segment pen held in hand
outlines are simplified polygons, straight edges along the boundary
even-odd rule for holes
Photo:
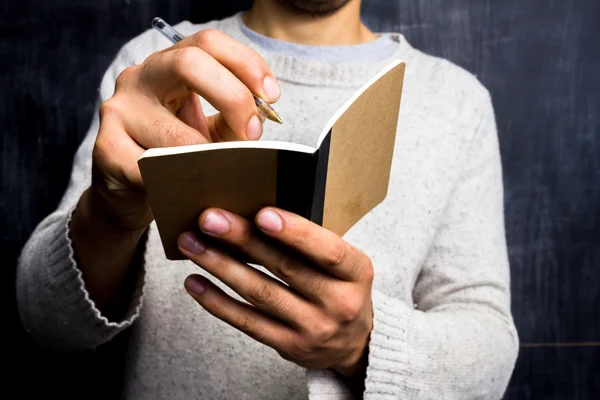
[[[162,34],[174,44],[184,39],[185,37],[162,19],[156,16],[152,22],[152,27]],[[253,94],[254,100],[260,114],[264,117],[272,121],[282,124],[283,122],[275,110],[265,101],[259,97]]]

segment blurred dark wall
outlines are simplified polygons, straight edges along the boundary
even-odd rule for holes
[[[594,399],[600,397],[600,203],[600,2],[596,0],[428,0],[363,0],[365,24],[377,31],[401,31],[416,48],[450,59],[474,73],[491,90],[497,116],[505,175],[506,220],[512,272],[513,310],[523,346],[506,398],[523,399]],[[0,106],[0,209],[4,348],[3,369],[9,371],[4,381],[13,384],[22,399],[34,392],[64,398],[114,398],[119,386],[126,335],[98,351],[67,356],[40,355],[21,331],[14,304],[14,271],[19,251],[36,224],[57,206],[68,179],[73,154],[88,127],[100,78],[121,44],[147,28],[153,17],[160,16],[174,23],[187,19],[197,22],[223,17],[250,6],[251,1],[203,0],[158,1],[138,0],[20,1],[0,2],[0,91],[4,100]],[[28,383],[24,386],[16,383],[15,376],[23,376]]]

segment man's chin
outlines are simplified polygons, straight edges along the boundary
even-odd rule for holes
[[[351,0],[278,0],[282,3],[299,12],[314,15],[328,15],[337,11],[346,5]]]

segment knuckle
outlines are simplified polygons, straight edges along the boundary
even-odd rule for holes
[[[173,68],[178,75],[184,75],[188,71],[194,69],[194,65],[197,63],[198,57],[201,52],[201,50],[193,46],[189,46],[174,50],[173,63]]]
[[[345,242],[341,242],[336,244],[332,246],[326,254],[324,262],[328,267],[334,267],[342,263],[346,257],[348,250],[348,246],[346,246]]]
[[[254,243],[255,237],[255,236],[254,232],[250,229],[244,229],[241,234],[240,243],[241,248],[247,250],[252,248]]]
[[[255,51],[251,49],[249,49],[240,52],[236,58],[236,64],[240,65],[244,69],[245,75],[249,76],[254,77],[258,80],[264,79],[264,78],[269,72],[267,64],[263,58]]]
[[[153,53],[146,58],[139,66],[139,72],[141,76],[150,75],[151,75],[154,68],[157,63],[158,59],[159,61],[161,57],[165,57],[160,53],[162,52],[155,52],[157,53]]]
[[[226,273],[230,267],[229,261],[227,258],[217,255],[212,262],[214,263],[214,264],[213,268],[218,271],[223,271],[221,272]]]
[[[311,292],[319,294],[323,292],[323,286],[325,282],[323,279],[312,279],[308,284],[310,287]]]
[[[287,352],[293,359],[298,360],[304,360],[308,358],[314,348],[312,346],[307,339],[302,336],[298,336],[291,340],[287,350]]]
[[[355,300],[356,296],[352,296],[354,297],[349,297],[344,300],[339,306],[338,316],[343,323],[349,323],[353,322],[358,319],[361,309],[362,305],[359,301]]]
[[[294,235],[293,240],[293,245],[299,247],[300,247],[306,244],[308,240],[309,234],[308,230],[306,229],[301,229]]]
[[[116,97],[112,97],[101,104],[99,110],[99,116],[101,120],[102,120],[110,116],[114,116],[119,114],[120,108],[121,106],[118,101]]]
[[[263,282],[257,286],[257,287],[250,291],[249,295],[252,303],[260,306],[271,305],[277,302],[275,297],[275,293],[269,282]]]
[[[245,66],[247,73],[256,73],[256,67],[260,67],[260,58],[256,52],[250,49],[239,53],[238,58],[238,63]]]
[[[332,321],[321,321],[314,329],[311,335],[315,343],[321,344],[330,341],[336,334],[338,330],[337,324]]]
[[[249,315],[244,315],[241,319],[240,323],[239,324],[241,330],[246,333],[256,333],[256,325],[257,323],[255,318]]]
[[[294,274],[295,266],[295,261],[292,257],[284,253],[280,255],[278,260],[276,264],[277,271],[281,278],[285,281],[289,280]]]
[[[254,101],[250,91],[246,87],[239,83],[239,86],[233,90],[233,92],[229,99],[230,105],[237,109],[242,109],[250,104],[254,104]]]
[[[138,67],[135,65],[126,68],[120,72],[116,79],[115,84],[115,89],[118,90],[133,80],[135,75],[137,74]]]
[[[368,257],[364,256],[365,260],[361,263],[362,267],[362,278],[365,282],[369,283],[373,283],[375,277],[375,273],[374,268],[372,262]]]
[[[267,65],[263,58],[255,51],[250,49],[246,55],[246,63],[252,68],[255,73],[259,72],[262,75],[267,72]]]
[[[216,41],[220,33],[217,29],[212,28],[208,28],[200,31],[195,34],[195,43],[200,47],[206,46],[211,44]]]

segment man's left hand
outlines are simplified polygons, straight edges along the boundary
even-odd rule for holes
[[[190,231],[179,236],[179,248],[185,256],[239,294],[248,303],[232,298],[204,277],[193,275],[186,279],[185,286],[193,298],[210,313],[255,339],[275,349],[284,358],[306,368],[317,369],[331,368],[348,377],[364,374],[366,352],[373,323],[372,316],[371,293],[374,272],[370,258],[343,240],[337,235],[297,215],[270,207],[260,211],[253,222],[221,209],[207,209],[199,218],[200,230],[205,234],[222,242],[225,246],[211,246]],[[254,264],[262,265],[280,281],[250,266],[230,254],[240,253]]]

